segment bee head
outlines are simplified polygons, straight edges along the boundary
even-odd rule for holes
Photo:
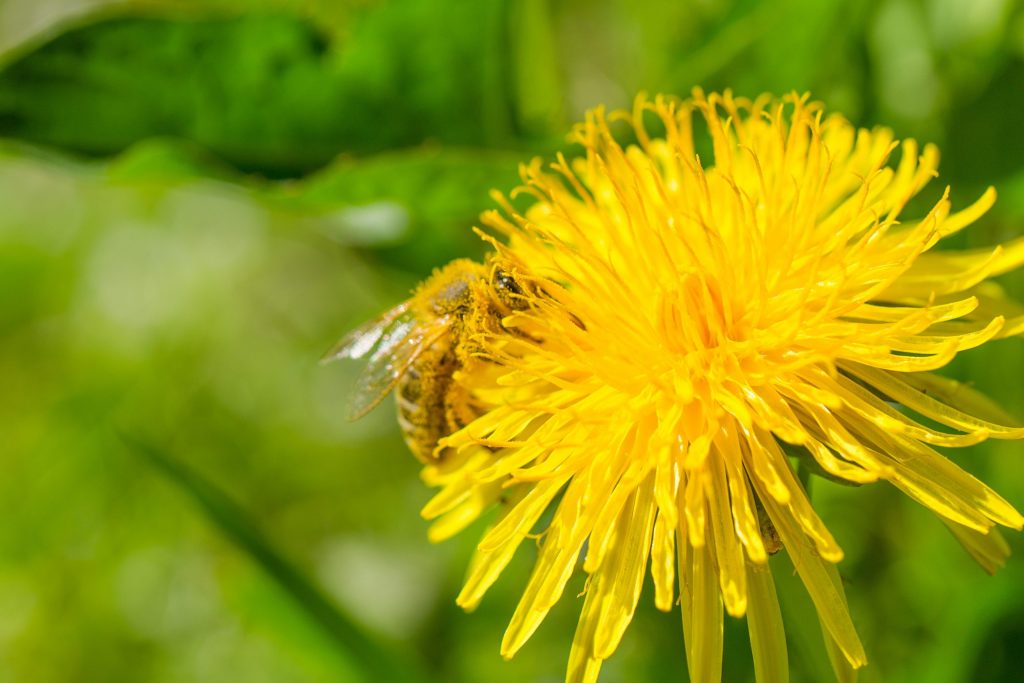
[[[522,311],[529,309],[529,304],[523,288],[512,273],[499,267],[495,267],[491,274],[491,286],[496,298],[500,304],[512,311]]]

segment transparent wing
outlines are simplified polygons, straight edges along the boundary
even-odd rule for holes
[[[368,322],[344,336],[321,360],[321,364],[344,358],[357,359],[376,352],[382,343],[394,338],[393,332],[395,327],[405,321],[411,322],[409,311],[410,306],[408,301],[393,308],[377,318]]]
[[[370,356],[366,366],[361,374],[349,408],[348,417],[353,420],[360,418],[379,404],[422,353],[447,333],[448,320],[441,317],[428,325],[403,317],[392,324],[382,337],[377,347]]]
[[[407,305],[403,304],[349,334],[325,357],[325,361],[341,358],[367,358],[367,364],[360,376],[348,410],[348,418],[354,420],[368,413],[382,401],[421,353],[442,337],[448,328],[448,321],[445,316],[425,324],[416,318]]]

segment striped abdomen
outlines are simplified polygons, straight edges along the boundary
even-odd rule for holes
[[[398,421],[407,445],[416,457],[425,463],[437,460],[433,453],[438,441],[458,428],[449,422],[452,389],[454,388],[453,375],[459,364],[449,340],[436,342],[415,361],[399,381],[395,391],[398,409]]]

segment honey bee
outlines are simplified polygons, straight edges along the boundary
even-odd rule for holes
[[[415,456],[426,464],[444,457],[437,449],[439,440],[473,421],[482,411],[473,401],[468,390],[457,381],[456,373],[473,361],[480,350],[474,336],[482,332],[502,333],[502,319],[513,313],[530,307],[520,282],[509,272],[495,265],[482,264],[466,259],[459,259],[438,270],[418,287],[411,298],[344,336],[324,358],[324,362],[345,358],[367,360],[349,408],[349,419],[358,419],[376,407],[391,391],[395,390],[399,424],[406,443]]]

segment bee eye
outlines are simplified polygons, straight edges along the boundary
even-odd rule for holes
[[[522,289],[512,276],[504,272],[500,272],[497,278],[497,286],[509,293],[517,295],[522,295],[523,293]]]
[[[506,271],[500,269],[495,271],[493,278],[493,284],[496,295],[501,302],[513,310],[524,310],[529,307],[524,297],[524,292],[521,286],[511,274]]]

